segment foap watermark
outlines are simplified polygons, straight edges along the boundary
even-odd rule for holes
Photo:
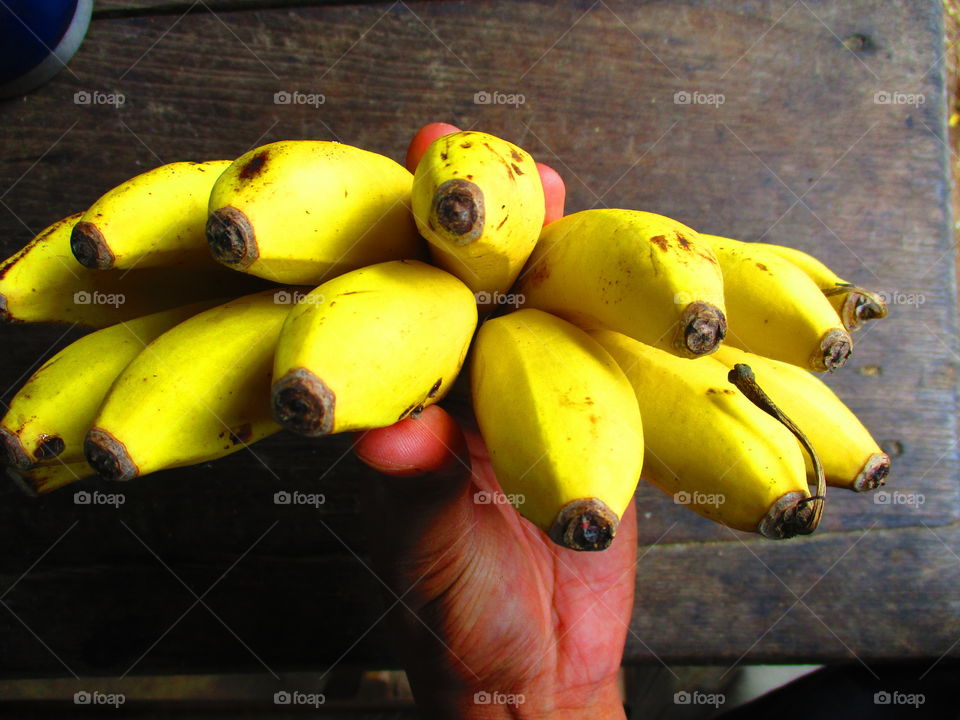
[[[77,105],[111,105],[118,108],[126,103],[125,94],[118,92],[109,93],[101,91],[95,91],[81,90],[74,93],[74,103]]]
[[[508,504],[516,507],[525,503],[525,496],[522,494],[505,494],[499,491],[494,491],[480,490],[473,494],[475,504],[482,504],[503,505]]]
[[[916,107],[925,104],[925,95],[918,93],[907,93],[896,91],[880,90],[875,93],[874,98],[874,103],[880,105],[907,105]]]
[[[925,703],[925,695],[922,693],[905,693],[897,691],[879,691],[874,694],[874,704],[879,705],[909,705],[917,708]]]
[[[309,706],[309,707],[318,708],[325,703],[325,695],[321,693],[306,693],[294,690],[295,691],[279,691],[274,693],[273,700],[275,705]]]
[[[695,294],[687,292],[679,292],[674,294],[674,304],[684,306],[698,301],[714,305],[720,307],[724,307],[724,299],[722,294]]]
[[[876,294],[889,306],[912,306],[919,307],[925,304],[926,298],[924,293],[900,291],[882,291]]]
[[[74,505],[113,506],[116,510],[125,503],[125,495],[118,493],[104,493],[97,490],[92,491],[82,490],[74,492]]]
[[[287,491],[283,490],[275,493],[273,497],[273,501],[275,505],[306,505],[318,508],[325,503],[325,495],[322,493],[306,493],[298,491]]]
[[[874,504],[883,505],[907,506],[916,509],[925,504],[925,496],[921,493],[896,491],[880,490],[873,493],[873,500]]]
[[[273,299],[275,304],[311,304],[320,305],[325,303],[325,296],[321,293],[296,291],[280,290],[274,293]]]
[[[521,693],[504,693],[496,691],[492,692],[484,691],[479,691],[474,694],[474,703],[477,705],[502,705],[514,707],[525,703],[525,696]]]
[[[510,105],[516,107],[525,104],[525,96],[520,93],[505,93],[497,91],[490,92],[482,89],[474,94],[474,103],[478,105]]]
[[[711,105],[715,107],[725,104],[725,95],[718,93],[706,93],[695,90],[693,91],[678,91],[674,93],[673,98],[674,104],[681,105]]]
[[[675,504],[684,505],[710,506],[717,507],[725,503],[725,495],[718,493],[704,493],[697,491],[692,492],[680,491],[673,495]]]
[[[111,306],[116,308],[125,303],[125,295],[120,293],[105,293],[98,291],[76,291],[73,296],[74,305],[96,305]]]
[[[274,104],[279,105],[308,105],[317,108],[321,105],[325,104],[325,95],[320,93],[307,93],[296,91],[279,91],[274,94]]]
[[[480,291],[475,294],[476,304],[481,305],[510,306],[516,308],[525,303],[525,296],[520,293],[504,293],[497,291],[491,293],[487,291]]]
[[[674,693],[674,704],[679,705],[700,705],[705,706],[709,705],[718,708],[725,703],[725,695],[722,693],[706,693],[699,691],[690,692],[682,690]]]
[[[96,690],[92,691],[82,690],[74,693],[73,699],[74,705],[110,706],[117,708],[125,703],[126,699],[124,693],[104,693]]]

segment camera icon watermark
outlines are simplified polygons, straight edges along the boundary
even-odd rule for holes
[[[697,491],[692,492],[684,491],[679,491],[673,495],[674,504],[683,505],[689,505],[719,507],[725,503],[725,495],[720,493],[704,493]]]
[[[73,299],[74,304],[79,305],[95,305],[110,306],[117,308],[125,303],[125,295],[120,293],[105,293],[98,291],[81,291],[74,292]]]
[[[499,491],[493,491],[481,490],[474,493],[473,499],[475,504],[490,505],[504,505],[508,504],[516,507],[525,503],[525,495],[520,493],[505,494]]]
[[[926,298],[925,293],[896,291],[882,291],[877,293],[880,298],[889,306],[914,306],[918,308],[926,303]]]
[[[674,704],[679,705],[694,705],[711,706],[718,708],[725,703],[725,695],[722,693],[706,693],[698,691],[689,692],[682,689],[674,694]]]
[[[525,104],[525,96],[520,93],[505,93],[497,91],[490,92],[482,89],[474,94],[474,104],[481,105],[510,105],[517,108],[521,105]]]
[[[294,90],[295,91],[279,91],[274,93],[273,100],[275,105],[308,105],[317,108],[321,105],[325,104],[326,99],[324,94],[318,93],[306,93]]]
[[[474,704],[479,705],[501,705],[515,707],[525,702],[525,695],[521,693],[507,693],[497,692],[479,691],[474,694]]]
[[[511,306],[517,308],[525,303],[525,295],[521,293],[504,293],[497,291],[492,292],[484,291],[475,292],[475,300],[478,305]]]
[[[274,493],[273,502],[276,505],[291,505],[298,506],[303,505],[318,508],[325,503],[325,495],[322,493],[305,493],[298,491],[289,491],[283,490]]]
[[[673,96],[673,103],[679,105],[711,105],[715,107],[725,104],[725,95],[718,93],[704,93],[696,90],[692,91],[676,91]]]
[[[124,693],[105,693],[98,691],[91,691],[81,690],[73,694],[73,704],[78,705],[105,706],[110,706],[117,708],[125,703],[126,699]]]
[[[284,691],[275,692],[273,696],[274,705],[308,706],[316,709],[325,703],[325,695],[321,693],[306,693],[298,691]]]
[[[874,694],[874,704],[879,705],[909,705],[917,708],[925,703],[925,694],[921,693],[905,693],[897,691],[879,691]]]
[[[124,94],[119,92],[107,93],[99,91],[80,90],[74,93],[73,100],[75,105],[111,105],[117,108],[125,104],[126,98]]]
[[[895,91],[881,90],[874,93],[874,103],[880,105],[906,105],[916,107],[925,104],[926,99],[924,94],[918,93],[906,93]]]
[[[311,292],[307,293],[300,291],[279,290],[274,293],[273,300],[275,304],[291,305],[296,304],[311,304],[320,305],[325,303],[325,296],[321,293]]]
[[[125,503],[125,495],[118,493],[104,493],[96,490],[92,491],[82,490],[74,492],[74,505],[80,505],[103,506],[111,506],[117,509]]]
[[[917,509],[925,503],[925,496],[921,493],[911,493],[899,491],[879,490],[873,494],[873,503],[879,505],[906,506]]]

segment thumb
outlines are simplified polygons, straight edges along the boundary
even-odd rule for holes
[[[474,509],[470,499],[471,481],[470,460],[463,432],[452,417],[443,409],[436,405],[427,407],[418,417],[410,417],[391,426],[365,432],[356,440],[355,453],[360,460],[382,474],[364,482],[364,513],[368,520],[372,552],[390,567],[400,558],[416,559],[428,563],[463,539],[464,531],[474,523]]]

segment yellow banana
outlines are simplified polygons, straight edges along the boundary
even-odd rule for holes
[[[545,215],[544,193],[537,167],[532,157],[522,149],[500,138],[482,132],[464,131],[440,137],[430,145],[417,166],[412,197],[412,209],[420,233],[428,240],[434,262],[459,278],[476,293],[482,307],[491,307],[510,288],[537,242]]]
[[[856,330],[866,321],[886,317],[888,308],[883,298],[878,294],[856,286],[842,279],[828,267],[814,256],[795,248],[769,243],[754,243],[757,247],[766,249],[793,263],[813,280],[830,301],[848,331]]]
[[[603,550],[612,542],[621,518],[636,488],[644,458],[643,423],[630,384],[609,354],[578,327],[552,315],[535,309],[524,309],[484,322],[476,336],[471,363],[471,388],[477,423],[490,454],[490,462],[505,493],[521,514],[542,529],[556,543],[575,550]]]
[[[104,327],[145,315],[210,298],[229,298],[249,293],[267,286],[263,281],[216,266],[205,268],[156,268],[129,270],[92,270],[78,264],[70,249],[71,231],[82,214],[78,213],[51,224],[22,249],[0,265],[0,320],[11,322],[52,322],[73,323],[90,327]]]
[[[102,329],[82,337],[53,356],[36,371],[9,403],[9,410],[0,422],[0,443],[6,450],[8,461],[17,468],[26,469],[43,462],[70,463],[83,460],[83,441],[103,400],[115,379],[146,345],[168,329],[210,306],[211,301],[157,313]]]
[[[686,358],[713,352],[725,336],[724,283],[716,257],[694,230],[664,216],[640,211],[596,208],[566,216],[547,225],[517,284],[517,295],[527,306],[551,312],[584,327],[601,325]]]
[[[39,466],[26,470],[7,468],[8,477],[25,492],[30,495],[39,495],[46,494],[62,487],[94,475],[94,471],[85,460],[69,463],[57,463]]]
[[[760,385],[775,404],[795,423],[811,442],[822,463],[827,483],[832,486],[847,488],[858,491],[872,490],[884,484],[890,468],[890,458],[879,446],[859,420],[820,378],[801,368],[723,345],[714,357],[731,370],[736,363],[745,363],[752,368]],[[808,454],[804,453],[808,482],[815,482],[814,470]]]
[[[410,215],[411,173],[387,157],[344,144],[322,141],[297,140],[276,142],[254,149],[237,159],[222,175],[210,193],[207,238],[215,259],[234,269],[284,283],[316,285],[326,279],[356,268],[383,261],[421,257],[425,248]]]
[[[722,267],[729,324],[727,343],[745,350],[793,364],[817,372],[836,370],[844,364],[852,351],[852,342],[837,313],[817,286],[802,270],[778,255],[756,248],[752,244],[717,236],[701,234],[701,238],[711,246]]]
[[[282,324],[291,306],[276,298],[278,291],[270,290],[240,298],[193,316],[155,339],[121,372],[104,401],[85,440],[85,457],[98,474],[109,480],[126,480],[162,469],[208,461],[235,452],[279,430],[271,418],[269,393],[274,353]]]
[[[590,333],[616,360],[633,386],[644,422],[645,461],[641,477],[697,513],[735,529],[759,533],[774,540],[805,532],[811,513],[803,499],[810,498],[800,446],[788,429],[755,405],[727,380],[727,366],[712,357],[689,360],[676,357],[611,330],[595,330]]]
[[[72,231],[71,248],[76,259],[84,266],[95,269],[124,269],[163,266],[191,267],[213,265],[205,239],[205,226],[207,219],[207,202],[214,183],[222,172],[230,165],[230,160],[204,162],[177,162],[163,165],[143,173],[110,190],[93,204],[83,215]]]
[[[350,272],[326,282],[304,297],[288,316],[279,340],[274,364],[273,409],[275,419],[285,427],[308,437],[387,426],[441,399],[451,387],[462,366],[478,320],[474,296],[464,284],[451,274],[416,260],[401,260],[377,264]]]

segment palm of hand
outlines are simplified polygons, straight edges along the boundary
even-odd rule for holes
[[[523,695],[521,712],[533,714],[582,705],[584,699],[614,688],[633,603],[636,551],[636,517],[632,501],[624,515],[615,542],[603,553],[579,553],[558,547],[507,504],[474,504],[473,492],[500,490],[479,436],[467,434],[473,470],[471,484],[457,486],[456,512],[449,510],[422,519],[411,543],[392,543],[380,559],[394,590],[416,617],[406,610],[400,623],[408,672],[414,685],[458,686],[465,691]]]

